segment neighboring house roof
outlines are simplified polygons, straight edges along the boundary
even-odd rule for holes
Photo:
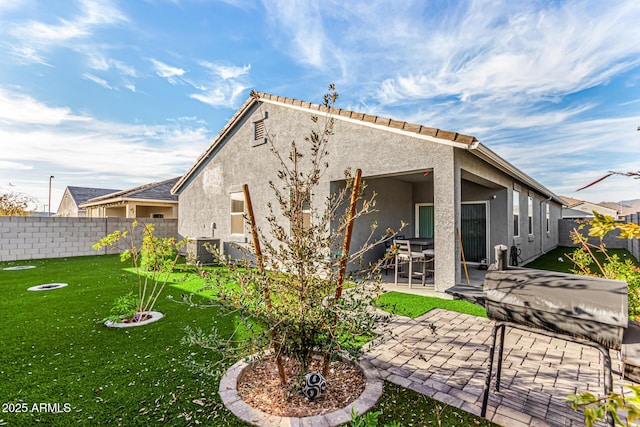
[[[564,196],[560,197],[565,201],[562,213],[563,217],[593,217],[592,213],[594,210],[605,215],[617,216],[617,210],[600,204]],[[582,212],[588,215],[578,215],[577,212]]]
[[[559,203],[564,203],[558,196],[483,145],[475,137],[458,133],[387,118],[380,117],[338,108],[328,108],[323,105],[255,91],[244,103],[213,140],[210,145],[191,167],[180,179],[172,189],[172,193],[177,194],[213,152],[216,147],[243,117],[258,102],[269,103],[304,111],[330,113],[335,120],[341,120],[387,131],[406,135],[467,150],[502,171],[528,185],[535,190]]]
[[[594,218],[594,215],[591,213],[579,210],[567,208],[563,208],[562,211],[562,218],[569,219],[581,219]]]
[[[175,178],[143,185],[126,190],[119,191],[90,199],[83,203],[84,207],[127,200],[137,200],[158,201],[174,203],[178,203],[178,196],[171,193],[171,189],[181,177],[175,177]]]
[[[109,194],[121,191],[122,190],[84,187],[68,186],[67,188],[68,192],[74,201],[76,205],[80,206],[79,205],[86,202],[87,200]]]

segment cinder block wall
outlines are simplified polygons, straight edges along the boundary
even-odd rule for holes
[[[623,239],[617,238],[620,234],[619,230],[615,230],[605,235],[604,242],[607,248],[621,248],[629,250],[637,259],[640,259],[640,242],[638,238],[628,239]],[[559,219],[559,245],[569,247],[578,247],[572,241],[570,237],[570,232],[581,224],[573,220],[565,219]],[[625,216],[624,222],[631,223],[640,224],[640,213]],[[580,232],[587,237],[590,226],[586,225]],[[599,244],[599,239],[596,237],[589,237],[589,242],[595,244]]]
[[[97,251],[92,247],[98,240],[114,231],[127,229],[132,220],[123,218],[88,218],[54,217],[49,218],[12,216],[13,217],[0,217],[0,261],[7,261],[91,255],[121,252],[117,248],[113,249]],[[138,224],[154,223],[156,237],[172,237],[179,238],[177,219],[138,219]],[[136,232],[140,237],[143,229],[139,226]],[[140,246],[140,238],[135,245]]]

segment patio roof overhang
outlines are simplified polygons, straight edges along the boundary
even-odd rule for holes
[[[546,197],[562,205],[564,202],[560,197],[538,182],[508,162],[478,141],[476,143],[472,144],[468,147],[468,151],[484,161],[495,167],[505,173],[515,178]]]

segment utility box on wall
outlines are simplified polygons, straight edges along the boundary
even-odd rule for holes
[[[220,239],[201,237],[195,238],[188,238],[186,250],[188,263],[198,263],[201,265],[212,265],[216,263],[213,254],[206,247],[220,251]]]

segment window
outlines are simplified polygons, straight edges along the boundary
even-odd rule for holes
[[[548,203],[546,205],[546,232],[549,233],[550,233],[550,207]]]
[[[311,205],[308,196],[302,203],[301,209],[302,221],[302,229],[307,230],[311,225]],[[293,199],[293,191],[291,195],[292,201],[291,199],[292,208],[295,202]],[[300,195],[304,198],[305,196]],[[293,222],[291,225],[293,226]]]
[[[306,229],[305,230],[309,228],[311,224],[311,208],[309,200],[306,200],[303,204],[302,208],[303,222],[303,229]]]
[[[231,218],[231,234],[240,235],[244,235],[244,196],[242,192],[236,193],[231,193],[231,208],[230,212]]]
[[[529,235],[533,235],[533,197],[529,195],[528,200],[528,233]]]
[[[514,229],[513,233],[514,237],[518,237],[520,235],[519,230],[519,192],[515,190],[513,192],[513,225]]]

